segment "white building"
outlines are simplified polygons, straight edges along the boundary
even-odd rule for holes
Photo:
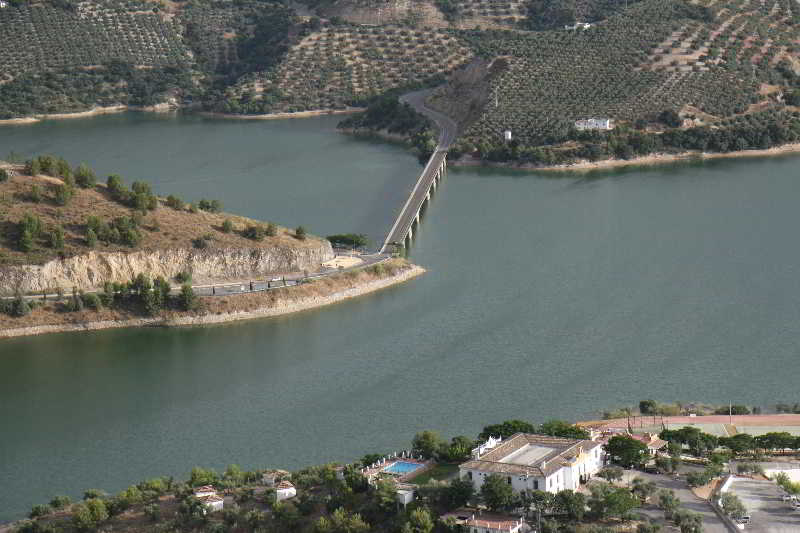
[[[398,483],[396,487],[396,501],[404,507],[410,503],[414,501],[415,495],[415,486],[408,484]]]
[[[583,30],[591,28],[592,24],[588,23],[581,22],[577,22],[573,25],[565,25],[564,28],[566,30],[577,30],[579,29]]]
[[[504,133],[504,139],[507,143],[508,142],[512,140],[512,132],[509,130],[505,130]]]
[[[276,486],[276,501],[278,502],[289,499],[295,497],[297,493],[296,489],[292,483],[288,481],[280,481]]]
[[[213,486],[209,485],[198,487],[194,489],[194,496],[199,499],[204,497],[211,496],[215,496],[217,493]]]
[[[575,122],[575,128],[579,130],[612,130],[614,127],[613,120],[608,118],[590,118],[588,119],[580,119]]]
[[[473,451],[473,459],[464,463],[459,466],[460,478],[472,481],[475,491],[479,491],[486,477],[495,473],[504,477],[516,493],[525,490],[539,490],[554,493],[564,490],[575,490],[595,474],[601,467],[603,461],[601,443],[585,440],[569,439],[542,435],[518,433],[490,449],[483,451],[479,447]]]
[[[204,505],[206,512],[214,512],[223,510],[224,506],[224,501],[223,497],[216,495],[211,495],[198,498],[200,502]]]
[[[442,515],[440,519],[444,522],[450,522],[461,526],[466,531],[470,533],[520,533],[527,530],[527,526],[521,518],[504,515],[487,514],[468,509],[458,509],[458,510]]]
[[[4,0],[0,0],[0,9],[8,7],[9,4],[5,1]]]
[[[269,487],[274,487],[280,480],[289,478],[291,475],[290,473],[284,470],[272,470],[262,473],[262,484]]]

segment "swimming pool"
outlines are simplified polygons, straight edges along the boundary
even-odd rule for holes
[[[413,471],[425,465],[417,463],[413,463],[402,461],[398,461],[383,469],[383,472],[402,475]]]

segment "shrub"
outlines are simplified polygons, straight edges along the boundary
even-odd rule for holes
[[[87,307],[96,311],[102,310],[102,303],[100,298],[96,293],[92,293],[82,295],[83,304]]]
[[[196,204],[192,203],[189,206],[189,210],[192,214],[196,214],[198,212],[198,208]]]
[[[50,505],[53,509],[59,510],[67,507],[72,503],[71,498],[67,496],[60,495],[56,496],[51,500]]]
[[[50,505],[44,504],[38,504],[33,506],[28,516],[33,519],[51,514],[53,510]]]
[[[184,202],[178,197],[171,194],[167,197],[166,202],[167,206],[177,210],[182,210],[184,207]]]
[[[198,205],[199,209],[210,212],[215,213],[220,211],[222,207],[221,201],[217,200],[212,200],[210,201],[205,199],[201,199]]]
[[[307,235],[306,229],[302,226],[298,226],[295,231],[295,237],[299,240],[305,240]]]
[[[190,283],[192,278],[191,274],[187,271],[180,271],[175,277],[176,281],[177,281],[182,284]]]
[[[74,194],[74,189],[68,184],[64,183],[53,186],[53,191],[55,202],[59,205],[66,206],[72,198]]]
[[[225,219],[222,224],[222,231],[225,233],[231,233],[233,229],[233,224],[230,219]]]
[[[197,307],[197,300],[196,295],[191,285],[187,284],[183,284],[179,296],[179,304],[181,308],[186,311],[192,310]]]
[[[39,186],[35,184],[31,186],[28,195],[28,200],[34,203],[41,203],[41,192]]]
[[[21,252],[29,252],[33,250],[34,246],[34,240],[32,235],[29,230],[26,229],[21,232],[18,242],[18,246]]]
[[[4,182],[9,180],[10,176],[7,170],[5,169],[0,169],[0,182]]]
[[[93,188],[96,184],[96,176],[93,170],[88,167],[85,163],[82,163],[75,169],[74,176],[77,185],[83,188]]]
[[[26,162],[25,173],[31,176],[35,176],[40,175],[42,171],[40,162],[38,158],[34,158]]]
[[[97,236],[96,232],[92,229],[88,227],[86,234],[86,245],[91,248],[95,248],[97,241]]]
[[[31,311],[31,307],[27,300],[22,297],[21,295],[17,295],[13,302],[11,306],[11,315],[15,317],[23,317],[28,315]]]
[[[250,225],[244,230],[243,235],[248,238],[257,241],[263,240],[267,232],[262,226],[256,225]]]
[[[64,246],[64,229],[60,226],[54,226],[49,232],[47,236],[48,244],[50,248],[57,250],[62,250]]]
[[[196,238],[192,240],[192,242],[193,246],[198,249],[206,249],[208,246],[208,242],[206,239],[202,238]]]
[[[273,237],[277,235],[277,226],[273,223],[269,222],[267,226],[266,231],[266,235],[270,237]]]

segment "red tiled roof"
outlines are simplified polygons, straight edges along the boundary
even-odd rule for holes
[[[277,484],[276,488],[279,489],[285,489],[294,488],[294,486],[291,482],[287,481],[284,480]]]

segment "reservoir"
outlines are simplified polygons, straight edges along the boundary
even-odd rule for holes
[[[516,417],[537,422],[553,417],[572,419],[596,416],[599,409],[632,404],[643,398],[764,405],[796,401],[800,328],[800,266],[797,157],[675,165],[577,176],[450,168],[425,215],[409,256],[429,273],[406,284],[328,308],[278,318],[202,328],[117,330],[0,340],[0,521],[14,519],[58,493],[75,497],[89,487],[115,492],[141,479],[161,475],[186,476],[192,467],[292,468],[329,461],[350,461],[366,453],[407,449],[415,432],[425,429],[474,437],[484,425]],[[0,153],[52,153],[92,164],[103,176],[111,172],[152,182],[157,193],[221,200],[227,210],[292,226],[302,223],[317,234],[359,231],[378,241],[388,229],[421,167],[401,146],[352,138],[335,133],[336,118],[265,122],[129,115],[0,128]]]

